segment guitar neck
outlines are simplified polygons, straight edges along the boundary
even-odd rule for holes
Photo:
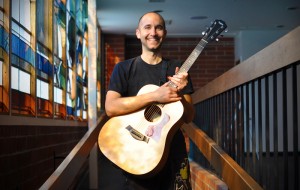
[[[203,39],[200,39],[202,40],[198,43],[196,47],[189,56],[183,64],[179,70],[178,73],[188,72],[190,68],[194,63],[198,57],[201,53],[204,48],[208,42]]]
[[[189,56],[183,64],[179,70],[178,73],[182,73],[190,71],[189,70],[196,60],[201,53],[204,48],[208,42],[203,39],[201,39],[201,40],[197,45],[196,47]],[[177,86],[171,81],[169,81],[169,86],[176,88]]]
[[[200,41],[192,52],[183,64],[177,73],[183,73],[188,72],[191,67],[194,63],[204,48],[210,41],[215,40],[218,35],[224,30],[228,27],[227,26],[225,22],[221,20],[215,20],[212,25],[212,26],[208,28],[208,30],[203,34],[205,34],[203,38]],[[173,82],[169,81],[169,86],[176,88],[176,86]]]

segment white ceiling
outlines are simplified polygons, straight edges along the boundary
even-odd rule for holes
[[[288,31],[300,25],[300,0],[225,0],[97,0],[97,16],[103,33],[134,35],[138,20],[145,12],[160,10],[162,15],[169,24],[167,25],[168,35],[194,36],[198,36],[216,19],[224,20],[228,26],[228,31],[225,35],[236,35],[239,31],[248,30],[264,31],[267,30],[284,30]],[[206,15],[207,19],[191,19],[191,17],[201,17]]]

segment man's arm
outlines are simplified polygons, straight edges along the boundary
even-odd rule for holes
[[[190,95],[189,94],[185,94],[181,100],[182,103],[184,107],[183,120],[186,123],[188,123],[192,121],[194,117],[195,111],[192,101],[192,99]]]
[[[178,92],[176,88],[170,87],[169,87],[167,83],[162,86],[156,89],[155,91],[130,97],[122,97],[118,92],[112,91],[108,91],[106,97],[105,106],[106,114],[110,117],[127,114],[133,112],[134,112],[151,104],[156,102],[159,103],[168,103],[178,101],[182,99],[182,97],[178,95]]]
[[[148,93],[137,96],[127,97],[121,97],[121,96],[118,92],[112,91],[108,91],[106,97],[105,106],[106,114],[111,117],[121,115],[127,114],[135,111],[143,107],[144,107],[154,101],[153,97]]]

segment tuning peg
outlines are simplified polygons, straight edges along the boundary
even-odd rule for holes
[[[218,42],[220,40],[217,38],[214,40]]]
[[[206,33],[204,30],[202,33],[203,37]]]

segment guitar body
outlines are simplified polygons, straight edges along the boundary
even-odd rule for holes
[[[171,138],[179,127],[176,123],[179,122],[183,112],[183,106],[181,101],[171,103],[162,105],[158,104],[149,106],[142,110],[126,115],[114,117],[108,120],[102,128],[99,134],[98,141],[100,149],[105,156],[120,168],[132,174],[139,175],[149,175],[161,169],[165,162],[168,151],[170,138]],[[138,94],[142,94],[154,91],[159,87],[155,85],[147,85],[140,89]]]

